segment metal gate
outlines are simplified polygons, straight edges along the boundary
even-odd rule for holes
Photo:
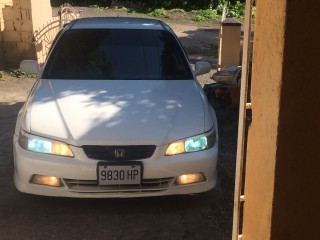
[[[53,41],[58,32],[67,24],[71,21],[80,17],[80,12],[74,9],[70,4],[66,3],[62,5],[61,4],[58,14],[58,16],[53,17],[50,21],[39,30],[35,31],[34,34],[34,38],[35,46],[37,54],[37,59],[40,65],[44,63],[49,52]]]

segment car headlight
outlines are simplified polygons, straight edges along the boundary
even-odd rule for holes
[[[61,156],[72,157],[74,156],[70,148],[67,144],[57,141],[44,138],[29,134],[28,134],[23,131],[21,131],[19,135],[19,143],[22,148],[30,151],[48,154],[57,155]]]
[[[214,129],[206,133],[198,135],[171,143],[167,148],[166,153],[166,155],[173,155],[185,153],[194,152],[205,150],[211,148],[215,145],[216,141],[216,133]]]

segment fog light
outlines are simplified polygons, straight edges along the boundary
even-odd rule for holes
[[[184,185],[189,184],[202,182],[206,181],[206,179],[202,173],[194,173],[192,174],[188,174],[179,176],[176,181],[176,184],[179,185]]]
[[[34,184],[44,185],[58,187],[62,185],[60,179],[56,177],[50,176],[38,175],[34,175],[31,180],[30,182]]]

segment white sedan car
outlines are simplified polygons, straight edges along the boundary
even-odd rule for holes
[[[38,195],[94,198],[139,197],[198,193],[208,191],[216,185],[217,174],[216,169],[218,154],[218,137],[216,116],[195,76],[208,72],[211,64],[204,62],[197,62],[193,71],[177,38],[171,28],[161,21],[138,18],[89,18],[72,21],[56,37],[46,63],[41,71],[37,62],[30,60],[23,61],[20,66],[23,71],[36,73],[40,76],[18,116],[13,143],[14,157],[14,182],[19,191]]]

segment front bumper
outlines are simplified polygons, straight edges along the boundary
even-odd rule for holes
[[[218,156],[218,149],[217,144],[211,149],[203,151],[172,156],[164,156],[166,146],[158,147],[152,157],[138,161],[143,162],[143,175],[142,185],[126,187],[118,186],[98,186],[97,181],[97,163],[100,161],[87,158],[82,149],[77,147],[71,147],[76,157],[72,158],[36,153],[22,149],[15,138],[14,143],[14,160],[15,164],[14,177],[14,181],[18,190],[22,192],[39,195],[63,197],[92,198],[125,198],[136,197],[159,196],[181,194],[190,194],[203,192],[211,190],[216,184],[217,175],[216,168]],[[61,187],[54,187],[32,184],[29,179],[35,174],[59,177],[63,184]],[[176,179],[179,175],[202,172],[206,178],[205,182],[179,186],[174,183]],[[151,185],[143,185],[143,184],[153,182]]]

